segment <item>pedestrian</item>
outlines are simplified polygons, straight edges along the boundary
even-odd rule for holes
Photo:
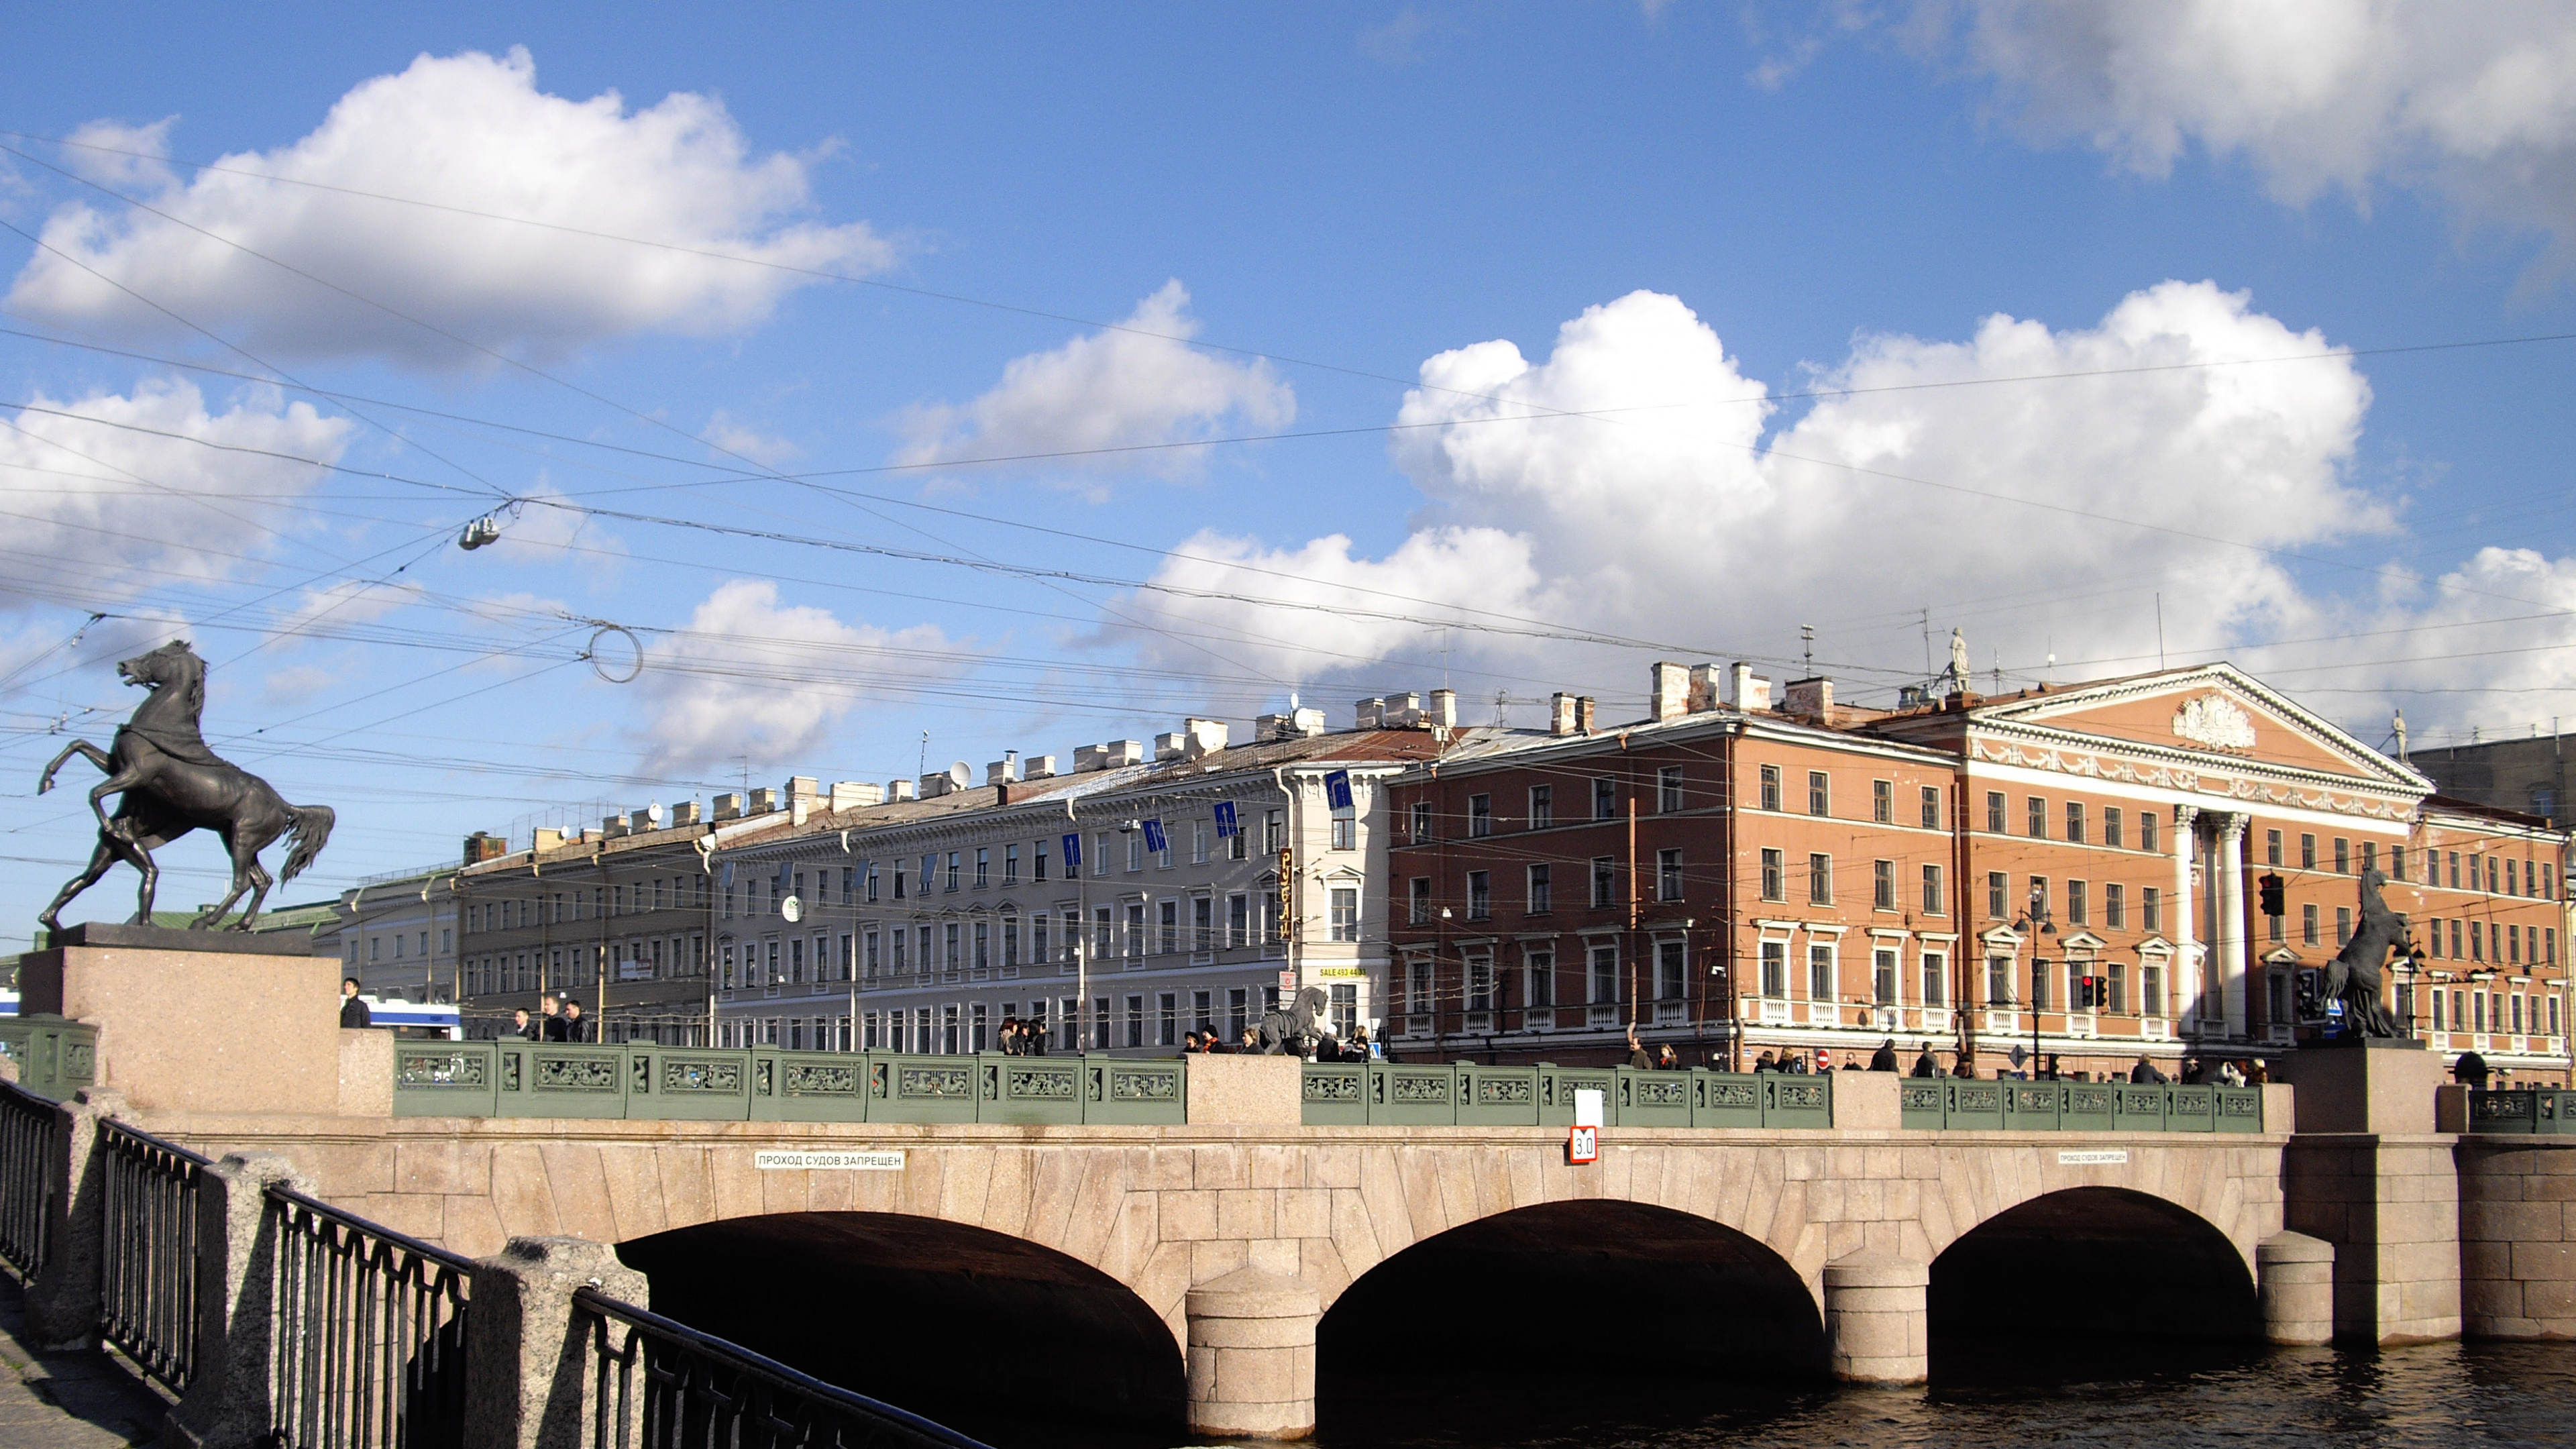
[[[1349,1046],[1348,1060],[1365,1063],[1373,1058],[1375,1048],[1365,1025],[1356,1025],[1354,1029],[1353,1036]]]
[[[2155,1067],[2146,1054],[2141,1053],[2129,1074],[2129,1079],[2132,1084],[2165,1084],[2168,1079],[2159,1069]]]
[[[2269,1082],[2268,1068],[2265,1059],[2252,1059],[2246,1070],[2246,1084],[2251,1085],[2263,1085]]]
[[[1638,1069],[1652,1069],[1653,1059],[1642,1044],[1635,1027],[1632,1023],[1626,1030],[1626,1044],[1629,1052],[1624,1065]]]
[[[1655,1066],[1657,1070],[1671,1071],[1680,1070],[1682,1065],[1674,1048],[1669,1042],[1658,1046],[1655,1059]]]
[[[1248,1026],[1242,1033],[1239,1050],[1244,1054],[1257,1054],[1259,1050],[1257,1030]]]
[[[512,1038],[534,1040],[539,1038],[539,1029],[531,1024],[530,1013],[524,1008],[514,1009],[512,1026],[508,1034]]]
[[[1917,1078],[1934,1078],[1942,1075],[1939,1065],[1927,1042],[1919,1044],[1918,1055],[1912,1067],[1911,1076]]]
[[[581,1042],[589,1040],[588,1025],[583,1019],[581,1004],[576,1000],[566,999],[563,1004],[562,1013],[559,1019],[563,1033],[561,1040],[568,1042]]]
[[[2219,1069],[2219,1077],[2222,1084],[2233,1087],[2245,1086],[2245,1075],[2232,1059],[2222,1063]]]
[[[2178,1079],[2181,1084],[2190,1085],[2204,1084],[2207,1072],[2204,1064],[2198,1057],[2186,1057]]]
[[[1895,1073],[1899,1070],[1897,1055],[1892,1037],[1884,1040],[1879,1048],[1872,1055],[1868,1070],[1875,1072]]]
[[[356,977],[347,977],[342,982],[340,1013],[340,1026],[345,1029],[372,1027],[371,1010],[360,994],[360,983]]]
[[[1023,1023],[1023,1055],[1044,1056],[1048,1049],[1047,1033],[1043,1022],[1034,1019]]]
[[[2483,1056],[2473,1050],[2464,1052],[2454,1061],[2452,1072],[2455,1082],[2482,1091],[2489,1087],[2490,1068]]]
[[[1954,1062],[1952,1074],[1955,1078],[1966,1079],[1973,1079],[1978,1075],[1974,1058],[1963,1052]]]
[[[1754,1073],[1773,1073],[1779,1070],[1773,1051],[1765,1051],[1761,1052],[1752,1068]]]
[[[1810,1075],[1811,1071],[1808,1058],[1803,1053],[1792,1053],[1784,1070],[1787,1074],[1802,1075]],[[1831,1071],[1829,1054],[1820,1051],[1818,1060],[1826,1071]]]
[[[566,1040],[564,1021],[560,1013],[560,1004],[554,996],[547,995],[540,998],[539,1006],[541,1017],[539,1027],[541,1040],[557,1042]]]

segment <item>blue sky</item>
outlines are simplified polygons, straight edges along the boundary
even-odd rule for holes
[[[2159,615],[2169,658],[2233,657],[2374,740],[2402,706],[2420,740],[2524,731],[2569,707],[2568,414],[2576,342],[2378,351],[2576,333],[2576,28],[2557,7],[2358,6],[1696,5],[782,9],[725,16],[639,6],[142,12],[113,35],[69,11],[20,17],[0,105],[0,328],[0,480],[21,535],[0,557],[5,907],[25,921],[88,846],[78,794],[33,797],[34,774],[74,734],[102,742],[132,701],[112,661],[180,633],[216,663],[206,729],[221,750],[343,821],[301,900],[365,874],[445,859],[466,829],[516,830],[798,774],[877,780],[1275,708],[1451,683],[1481,721],[1574,687],[1634,710],[1651,659],[1752,658],[1794,674],[1803,623],[1847,696],[1878,700],[1924,672],[1924,619],[2010,683],[2153,667]],[[603,620],[643,641],[641,677],[612,685],[576,657]],[[173,846],[164,906],[212,899],[214,846]],[[456,529],[490,510],[503,543],[463,552]],[[72,915],[126,910],[122,871]]]

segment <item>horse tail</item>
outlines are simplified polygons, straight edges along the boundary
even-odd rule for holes
[[[281,884],[292,880],[311,865],[327,844],[336,817],[330,807],[318,806],[291,807],[292,821],[288,833],[291,849],[282,869]]]

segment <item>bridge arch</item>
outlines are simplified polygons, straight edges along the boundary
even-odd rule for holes
[[[931,1216],[896,1212],[798,1211],[720,1218],[622,1242],[618,1256],[649,1279],[654,1310],[823,1378],[1004,1443],[1062,1429],[1061,1421],[999,1418],[1003,1405],[1040,1405],[1065,1419],[1166,1429],[1180,1425],[1185,1407],[1182,1357],[1164,1321],[1133,1289],[1088,1263],[1021,1237]]]

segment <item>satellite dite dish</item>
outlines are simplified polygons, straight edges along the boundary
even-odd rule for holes
[[[657,826],[665,820],[665,809],[659,802],[648,803],[647,812],[648,821]]]
[[[803,914],[801,897],[791,894],[783,898],[780,904],[780,912],[783,919],[790,924],[799,923]]]

